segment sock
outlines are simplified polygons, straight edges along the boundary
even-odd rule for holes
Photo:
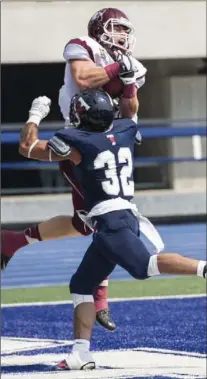
[[[97,312],[104,309],[108,309],[107,294],[108,296],[108,287],[106,286],[98,286],[95,291],[94,294],[94,299],[96,311]]]
[[[1,248],[2,254],[4,254],[8,257],[12,257],[19,249],[29,244],[25,236],[24,232],[19,232],[7,231],[2,230],[1,235]]]
[[[90,347],[90,341],[83,339],[75,339],[74,342],[73,349],[72,347],[72,352],[77,351],[89,351]]]
[[[198,263],[197,272],[197,276],[202,277],[203,279],[204,268],[206,264],[206,261],[199,261]]]
[[[25,237],[28,243],[29,244],[40,241],[42,241],[42,239],[40,235],[38,225],[36,225],[26,229],[25,228],[24,233]]]

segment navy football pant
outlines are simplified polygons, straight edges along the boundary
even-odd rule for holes
[[[126,270],[133,277],[137,279],[144,279],[148,278],[147,272],[149,261],[151,255],[139,237],[139,224],[137,219],[130,210],[122,210],[118,211],[115,211],[96,217],[97,224],[96,225],[97,231],[93,236],[93,241],[89,247],[81,263],[76,272],[71,279],[70,286],[71,293],[84,294],[92,294],[94,290],[101,281],[112,272],[117,264]]]
[[[75,169],[73,163],[68,160],[64,161],[60,161],[59,164],[60,170],[68,183],[71,185],[72,189],[71,189],[73,208],[74,208],[74,212],[72,220],[72,223],[74,227],[78,232],[84,236],[89,236],[92,232],[92,230],[86,226],[86,224],[80,219],[78,215],[77,210],[85,210],[85,205],[83,191],[80,182],[77,177],[77,169]]]

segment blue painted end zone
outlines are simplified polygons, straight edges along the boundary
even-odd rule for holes
[[[203,368],[205,358],[202,354],[206,352],[206,297],[195,298],[143,300],[135,301],[115,302],[110,304],[113,316],[118,325],[117,331],[113,333],[107,331],[96,325],[94,329],[91,347],[95,352],[96,358],[101,357],[102,363],[94,373],[76,372],[59,373],[55,371],[54,359],[60,361],[70,352],[73,336],[73,308],[72,304],[62,305],[23,306],[15,307],[6,307],[2,309],[2,379],[10,379],[14,375],[18,379],[31,377],[35,379],[51,379],[54,375],[60,379],[90,378],[117,379],[205,379],[205,368]]]
[[[98,326],[95,327],[93,335],[91,349],[96,350],[123,349],[143,347],[157,348],[202,353],[206,353],[206,298],[196,298],[132,301],[110,303],[110,306],[113,316],[118,326],[118,330],[114,333],[108,332]],[[69,304],[67,305],[57,305],[35,306],[3,308],[2,313],[2,336],[33,338],[61,340],[69,340],[73,339],[72,325],[73,313],[73,306]],[[64,347],[62,348],[55,348],[64,351],[69,349]]]

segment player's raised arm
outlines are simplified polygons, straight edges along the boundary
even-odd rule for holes
[[[103,86],[118,75],[120,71],[120,65],[117,63],[108,64],[106,67],[101,67],[96,65],[94,61],[93,53],[91,48],[86,41],[79,38],[76,38],[69,41],[64,50],[63,56],[70,66],[71,72],[73,79],[80,90],[91,88],[99,88]]]
[[[120,67],[119,64],[113,63],[105,67],[97,67],[94,62],[90,61],[84,61],[73,60],[71,63],[71,71],[75,82],[80,89],[93,88],[100,88],[106,84],[112,79],[117,76],[120,71]]]
[[[45,96],[37,98],[33,101],[32,106],[29,112],[29,118],[22,130],[20,138],[19,149],[19,153],[24,156],[28,158],[43,161],[55,161],[70,160],[76,165],[81,162],[81,154],[74,148],[57,138],[53,138],[51,143],[47,140],[41,140],[38,138],[39,130],[39,125],[42,119],[46,117],[50,110],[51,100]]]
[[[96,54],[97,47],[94,41],[86,37],[85,39],[81,38],[77,38],[70,40],[68,44],[65,47],[63,55],[65,59],[69,64],[72,77],[77,86],[81,90],[91,88],[100,88],[107,84],[111,80],[112,80],[120,75],[125,74],[126,70],[130,70],[134,68],[134,66],[132,67],[131,61],[126,55],[117,53],[110,51],[111,57],[110,59],[108,54],[106,50],[105,52],[108,56],[108,64],[103,67],[100,67],[100,64],[95,63],[94,55]],[[100,55],[100,45],[99,45],[98,54]],[[95,48],[95,51],[93,52],[92,48]],[[129,93],[129,90],[124,92]],[[117,59],[118,56],[121,59]],[[118,35],[120,39],[120,35],[118,34]],[[101,61],[101,55],[100,58]]]
[[[116,61],[121,65],[122,69],[119,75],[120,80],[123,82],[124,86],[123,90],[123,94],[120,100],[120,111],[123,117],[130,118],[132,118],[138,113],[139,105],[137,94],[136,80],[135,71],[133,66],[133,62],[131,57],[127,55],[125,55],[119,51],[117,52],[116,53]]]
[[[119,75],[120,80],[124,83],[124,87],[122,96],[120,100],[120,112],[122,117],[131,118],[133,119],[137,114],[139,109],[138,90],[140,88],[144,85],[145,81],[146,69],[141,63],[131,56],[125,56],[125,63],[128,57],[128,64],[124,66],[126,71],[122,70]],[[123,55],[119,50],[116,54],[116,60],[121,64],[123,60]]]

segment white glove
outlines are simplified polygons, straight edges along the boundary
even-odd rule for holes
[[[44,96],[41,96],[33,100],[31,108],[29,111],[29,118],[27,122],[33,122],[38,125],[39,125],[42,119],[43,119],[49,114],[50,110],[51,101],[48,97]]]
[[[137,67],[135,66],[131,56],[123,54],[122,52],[118,50],[119,51],[114,51],[114,60],[119,63],[121,68],[119,76],[120,80],[125,84],[123,85],[132,84],[136,82],[135,72],[137,71]]]

